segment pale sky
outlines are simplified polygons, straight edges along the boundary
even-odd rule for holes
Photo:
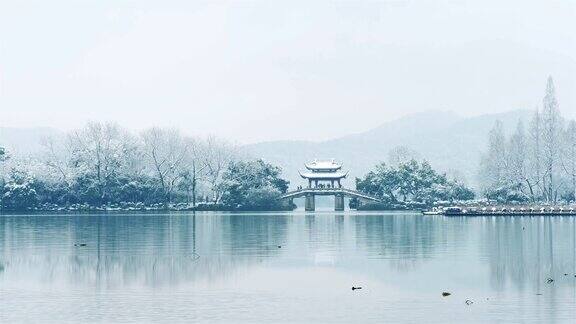
[[[566,116],[576,116],[576,1],[435,1],[431,0],[407,1],[257,1],[35,0],[1,0],[0,5],[0,126],[17,127],[48,126],[67,130],[81,126],[88,120],[110,120],[132,129],[159,126],[177,127],[192,135],[214,134],[244,143],[278,139],[301,139],[320,140],[365,130],[410,113],[429,110],[453,110],[465,116],[524,108],[532,109],[541,102],[547,76],[554,76],[561,110]]]

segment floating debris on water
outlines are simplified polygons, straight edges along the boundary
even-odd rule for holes
[[[470,305],[474,303],[474,302],[468,299],[464,302],[468,305]]]
[[[358,289],[362,289],[362,287],[354,287],[354,285],[351,289],[352,291],[353,289],[353,291]]]
[[[547,278],[546,283],[548,283],[549,284],[554,282],[554,279],[550,278]]]
[[[443,292],[442,295],[444,297],[450,296],[452,294],[448,292]]]
[[[85,243],[75,243],[74,246],[84,247],[88,245]]]

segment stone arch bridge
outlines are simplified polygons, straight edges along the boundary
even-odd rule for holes
[[[289,192],[281,196],[281,199],[289,199],[291,200],[295,198],[305,197],[305,211],[315,211],[315,196],[335,196],[335,211],[344,211],[344,197],[357,198],[363,201],[370,201],[381,202],[381,200],[375,197],[353,190],[342,188],[328,188],[308,187]]]
[[[343,172],[341,164],[333,160],[316,160],[305,164],[306,171],[299,172],[300,176],[308,182],[308,186],[282,195],[281,199],[290,199],[301,197],[305,197],[305,211],[315,211],[315,196],[319,195],[322,196],[330,195],[335,197],[335,210],[340,211],[344,210],[344,197],[346,196],[360,199],[360,201],[365,200],[380,202],[378,198],[353,190],[342,188],[341,180],[347,177],[348,172]]]

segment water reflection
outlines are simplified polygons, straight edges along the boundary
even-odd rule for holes
[[[425,260],[433,257],[435,253],[446,252],[448,242],[458,242],[458,244],[466,244],[466,229],[459,226],[458,222],[446,222],[440,218],[415,216],[414,214],[398,214],[393,217],[382,217],[364,216],[354,217],[355,231],[359,246],[371,254],[390,260],[392,265],[396,270],[401,271],[412,269]]]
[[[560,284],[574,285],[574,279],[576,275],[576,223],[574,217],[489,217],[478,219],[482,230],[482,254],[487,257],[490,270],[491,283],[494,289],[503,290],[512,284],[517,289],[522,291],[527,290],[540,295],[545,287],[555,288]],[[547,283],[549,277],[555,283]]]
[[[4,269],[3,278],[9,282],[37,280],[41,283],[69,282],[109,286],[137,283],[155,286],[193,280],[199,280],[228,275],[237,268],[246,267],[262,259],[279,253],[276,243],[284,241],[288,217],[236,216],[229,215],[211,216],[192,215],[154,215],[126,216],[120,215],[74,216],[0,217],[0,243],[0,259]],[[85,247],[75,245],[82,242]]]
[[[424,310],[436,312],[445,300],[428,301],[446,287],[483,298],[496,296],[514,305],[520,313],[539,319],[563,319],[566,312],[573,311],[576,298],[576,220],[569,217],[453,217],[427,217],[410,213],[317,213],[238,214],[226,213],[177,213],[162,215],[125,215],[117,214],[0,216],[0,303],[14,311],[20,309],[26,300],[21,291],[47,292],[60,291],[59,299],[79,291],[87,292],[96,291],[111,299],[109,292],[136,289],[155,292],[184,290],[189,298],[197,298],[199,289],[216,292],[203,296],[206,309],[216,309],[209,300],[227,298],[235,294],[251,294],[252,301],[266,298],[284,306],[285,299],[296,298],[287,292],[310,294],[311,284],[317,291],[318,305],[309,300],[293,304],[300,307],[315,305],[319,309],[339,304],[331,298],[344,286],[361,281],[372,287],[380,287],[365,304],[346,300],[356,307],[368,307],[376,300],[396,308],[395,312],[408,311],[416,302]],[[475,318],[485,320],[514,313],[498,302],[501,312],[480,312]],[[378,311],[374,308],[362,319],[377,318]],[[461,304],[454,304],[448,315],[460,311]],[[236,307],[253,307],[244,295],[244,304]],[[339,308],[330,311],[343,318]],[[85,247],[75,246],[75,243],[86,243]],[[411,317],[415,322],[423,318]],[[548,277],[555,281],[546,283]]]
[[[312,215],[298,216],[282,214],[273,215],[259,214],[246,215],[224,214],[174,214],[170,215],[130,215],[28,216],[0,217],[0,253],[3,276],[20,276],[24,273],[35,272],[47,282],[65,278],[75,282],[79,281],[110,284],[128,283],[132,280],[141,280],[147,284],[155,285],[173,282],[223,276],[239,267],[246,267],[272,257],[276,257],[288,250],[297,255],[331,254],[334,258],[365,257],[390,261],[389,265],[399,272],[417,268],[420,263],[444,253],[455,253],[473,238],[472,232],[480,233],[481,259],[486,258],[490,271],[490,283],[496,289],[505,289],[509,283],[523,291],[533,282],[535,291],[539,292],[546,279],[576,275],[575,233],[576,225],[573,218],[536,218],[518,217],[456,218],[422,217],[409,214],[381,215]],[[79,242],[86,243],[86,247],[73,246]]]

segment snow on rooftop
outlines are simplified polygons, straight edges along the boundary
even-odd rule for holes
[[[347,172],[337,171],[335,172],[320,172],[322,173],[314,172],[299,172],[301,177],[303,178],[312,179],[339,179],[344,178],[347,176]]]
[[[310,169],[321,170],[321,169],[336,170],[341,168],[341,164],[337,163],[334,159],[330,160],[315,160],[311,162],[306,164],[306,168]]]

